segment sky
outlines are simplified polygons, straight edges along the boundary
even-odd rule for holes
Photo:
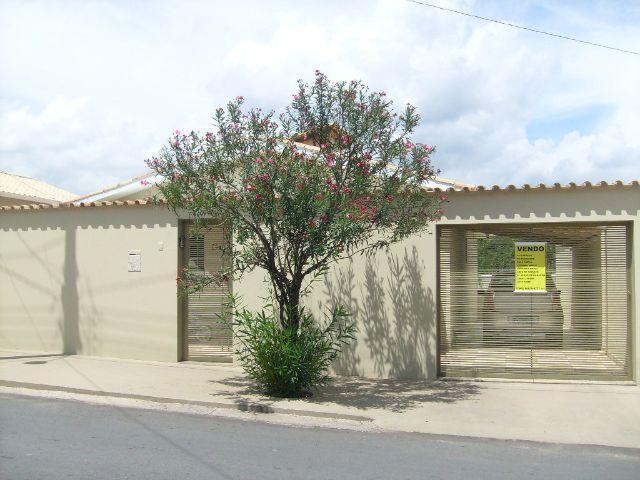
[[[311,81],[317,68],[334,80],[360,79],[376,90],[385,90],[400,109],[407,101],[416,105],[423,118],[414,140],[438,147],[433,159],[443,176],[478,185],[631,180],[640,178],[640,57],[519,30],[399,0],[247,1],[20,1],[0,0],[0,170],[35,177],[82,195],[145,172],[145,161],[164,145],[173,131],[208,130],[214,110],[236,95],[243,95],[249,105],[280,111],[290,101],[299,78]],[[640,1],[431,0],[431,3],[513,23],[640,52]]]

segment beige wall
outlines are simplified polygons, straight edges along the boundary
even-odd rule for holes
[[[166,210],[148,206],[73,208],[0,212],[0,347],[5,349],[71,353],[122,358],[175,361],[179,359],[176,288],[177,254],[177,219]],[[128,272],[128,250],[141,250],[142,271],[138,273]]]
[[[387,252],[382,252],[370,258],[359,257],[343,262],[331,271],[325,280],[317,283],[312,293],[306,300],[306,304],[320,317],[335,305],[340,304],[346,307],[353,316],[358,328],[357,341],[348,346],[334,365],[334,371],[339,374],[386,378],[430,378],[436,375],[435,357],[437,344],[435,307],[436,289],[436,271],[433,267],[436,260],[435,237],[431,232],[394,246]],[[234,284],[234,291],[240,294],[248,307],[256,309],[261,307],[261,298],[266,295],[262,274],[256,272]]]
[[[319,283],[307,303],[317,311],[341,302],[351,310],[359,330],[356,342],[348,348],[335,366],[336,373],[371,377],[422,378],[433,379],[437,374],[437,328],[436,311],[437,299],[436,236],[433,225],[428,233],[408,240],[393,247],[388,254],[381,252],[371,259],[361,257],[341,263],[332,270],[326,281]],[[612,187],[605,189],[576,189],[572,190],[456,192],[449,195],[450,201],[446,206],[446,215],[439,224],[443,225],[476,223],[622,221],[633,223],[633,237],[640,238],[640,188],[622,188]],[[260,301],[258,297],[265,294],[261,272],[255,272],[234,284],[234,291],[243,296],[247,305],[253,308],[259,307]],[[633,285],[632,313],[635,319],[639,317],[640,293],[638,282],[640,274],[637,260],[640,256],[640,242],[635,241],[633,247],[631,272]],[[635,352],[635,378],[640,378],[640,356],[636,347]],[[640,341],[640,330],[635,326],[632,335],[637,346]]]
[[[175,361],[180,358],[180,339],[175,281],[177,262],[177,219],[165,210],[143,206],[139,207],[109,207],[0,212],[0,348],[21,350],[60,351],[127,358]],[[357,341],[347,348],[335,367],[336,373],[361,375],[366,377],[433,378],[437,375],[437,274],[436,229],[433,225],[427,233],[407,240],[371,258],[360,257],[338,264],[306,301],[318,313],[340,302],[351,311],[358,326]],[[632,223],[634,239],[640,237],[640,187],[572,190],[458,192],[451,194],[446,213],[440,224],[615,221]],[[635,325],[640,305],[639,271],[640,241],[633,244],[631,272],[635,378],[640,377],[639,330]],[[264,295],[263,272],[255,272],[234,283],[234,291],[242,295],[248,307],[258,308]],[[143,273],[127,273],[127,254],[130,249],[142,250]],[[164,251],[158,251],[158,242],[164,242]]]

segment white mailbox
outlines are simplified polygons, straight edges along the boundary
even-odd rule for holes
[[[128,253],[128,272],[141,272],[141,250],[130,250]]]

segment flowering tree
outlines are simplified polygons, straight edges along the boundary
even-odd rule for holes
[[[361,82],[330,82],[323,73],[316,72],[315,81],[309,84],[299,80],[297,93],[281,115],[244,107],[244,98],[238,97],[216,111],[214,130],[204,134],[175,132],[169,144],[148,165],[165,179],[159,187],[170,209],[189,213],[199,222],[214,218],[229,226],[234,240],[229,252],[233,261],[228,275],[239,276],[258,267],[266,270],[281,324],[296,331],[301,321],[301,298],[311,282],[324,274],[332,263],[355,254],[373,252],[425,229],[428,223],[440,215],[441,198],[425,192],[423,183],[436,174],[430,160],[434,147],[414,142],[411,137],[420,119],[414,106],[407,105],[401,114],[394,113],[385,92],[372,92]]]

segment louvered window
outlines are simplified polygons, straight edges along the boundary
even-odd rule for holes
[[[439,228],[439,366],[441,376],[624,380],[630,378],[630,280],[629,226],[624,224],[554,224],[520,224],[457,226],[443,226]],[[519,291],[516,287],[515,246],[520,242],[538,242],[545,246],[546,267],[539,276],[543,290],[534,293]]]
[[[221,318],[231,288],[230,281],[220,281],[220,274],[227,266],[225,248],[228,244],[229,238],[228,231],[218,226],[201,231],[195,236],[187,236],[185,248],[185,264],[192,274],[200,275],[208,279],[215,280],[199,292],[189,294],[185,300],[185,358],[189,360],[207,360],[230,361],[232,352],[232,329],[230,324]],[[185,230],[188,231],[189,226],[185,225]]]

